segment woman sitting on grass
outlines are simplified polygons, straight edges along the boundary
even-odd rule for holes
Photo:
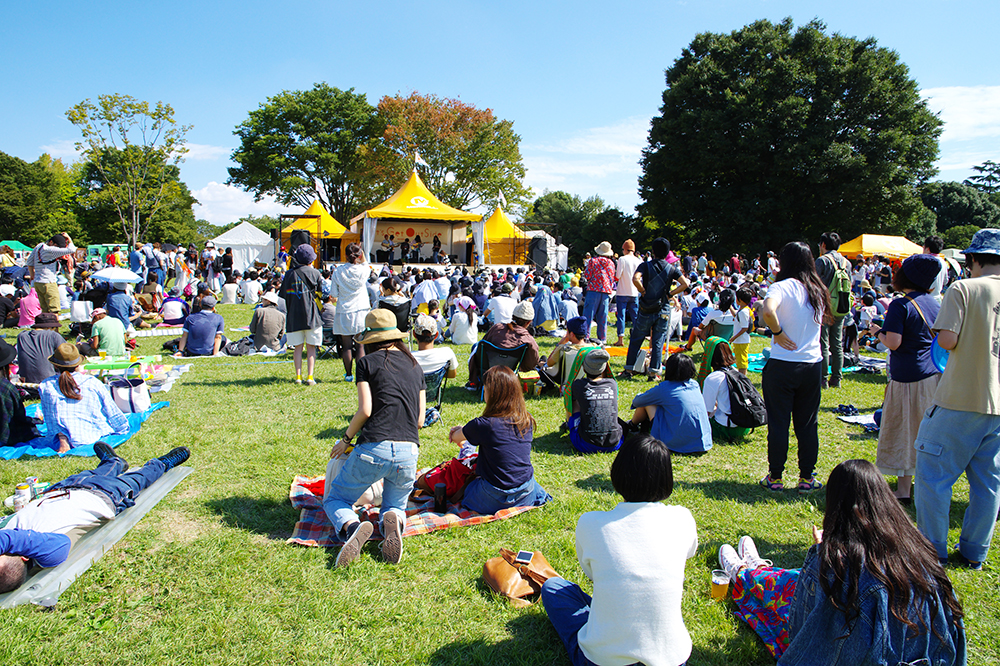
[[[644,428],[644,423],[649,422],[652,436],[662,442],[674,453],[689,454],[705,453],[712,448],[711,428],[699,387],[694,380],[696,372],[694,363],[690,357],[681,353],[671,355],[664,365],[664,379],[652,389],[635,397],[630,406],[635,410],[630,421],[635,429]]]
[[[583,513],[576,527],[577,558],[584,573],[593,581],[593,598],[585,593],[580,586],[557,577],[545,581],[541,593],[543,604],[574,665],[591,664],[641,664],[673,666],[687,662],[693,646],[681,614],[685,561],[696,554],[698,543],[696,524],[688,508],[663,504],[673,491],[671,455],[665,444],[646,434],[633,434],[626,439],[610,468],[611,485],[623,499],[613,510]]]
[[[815,544],[808,553],[801,569],[782,570],[761,559],[750,536],[739,540],[739,551],[725,543],[719,550],[720,563],[733,581],[733,596],[740,616],[761,636],[772,655],[783,665],[933,664],[938,665],[966,664],[966,647],[961,605],[932,545],[914,526],[873,464],[866,460],[847,460],[836,467],[828,478],[826,511],[822,530],[812,528]]]
[[[703,364],[710,359],[710,371],[704,379],[702,392],[705,406],[709,417],[713,436],[717,436],[727,441],[744,439],[750,429],[732,425],[730,418],[732,412],[729,394],[729,385],[726,375],[725,369],[734,366],[735,356],[729,345],[724,339],[713,336],[707,341]]]

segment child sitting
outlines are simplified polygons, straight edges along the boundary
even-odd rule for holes
[[[455,299],[456,310],[449,330],[453,344],[472,345],[478,341],[478,318],[474,301],[465,295]]]
[[[744,438],[750,429],[734,426],[730,423],[731,409],[729,394],[729,386],[725,370],[734,364],[734,355],[728,343],[720,338],[712,337],[706,344],[705,359],[710,359],[711,372],[705,377],[703,385],[703,397],[707,413],[710,418],[711,429],[714,436],[730,441]]]
[[[609,372],[609,353],[603,349],[594,349],[588,353],[582,365],[586,377],[577,379],[571,384],[572,404],[572,414],[568,421],[570,441],[576,450],[583,453],[608,452],[618,450],[622,442],[622,430],[618,417],[618,384]]]
[[[712,448],[711,428],[698,384],[694,379],[697,370],[691,358],[683,354],[672,354],[664,364],[664,378],[656,387],[635,397],[631,405],[635,411],[631,420],[632,425],[642,427],[645,422],[650,422],[651,434],[675,453],[690,454],[704,453]]]
[[[447,321],[440,311],[440,303],[438,299],[432,299],[427,302],[428,312],[428,316],[432,318],[435,322],[438,330],[437,335],[434,340],[435,343],[443,343],[445,339],[444,335],[447,329],[448,325]]]

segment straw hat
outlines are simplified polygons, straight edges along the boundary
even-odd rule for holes
[[[58,346],[52,356],[48,359],[51,364],[62,369],[71,369],[77,367],[82,362],[82,358],[75,344],[66,341]]]
[[[366,316],[365,323],[365,330],[354,337],[355,341],[361,344],[370,344],[401,339],[407,336],[398,329],[395,314],[390,310],[382,308],[372,309]]]
[[[609,257],[613,255],[613,251],[610,242],[606,241],[602,241],[598,246],[594,248],[596,254],[602,256]]]

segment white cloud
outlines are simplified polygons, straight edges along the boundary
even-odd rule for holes
[[[229,156],[231,149],[226,147],[191,143],[186,143],[185,146],[188,151],[184,156],[186,160],[215,160],[221,158],[225,158]]]
[[[301,212],[300,210],[287,208],[270,197],[266,197],[259,202],[255,202],[252,194],[236,187],[213,182],[191,193],[200,203],[194,207],[195,218],[208,220],[213,225],[222,226],[235,222],[242,217],[249,215],[259,216]]]
[[[58,159],[76,159],[81,157],[75,147],[76,140],[58,140],[40,147],[43,152],[48,154],[52,157]]]
[[[928,104],[932,111],[939,112],[945,124],[941,142],[960,141],[991,137],[1000,137],[1000,86],[980,86],[962,87],[956,86],[924,89],[922,93],[928,100]]]
[[[650,118],[632,117],[613,125],[586,129],[578,135],[551,145],[525,145],[525,151],[549,152],[588,155],[634,156],[637,161],[646,142]]]

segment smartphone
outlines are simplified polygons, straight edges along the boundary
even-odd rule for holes
[[[523,564],[530,564],[533,555],[533,551],[519,550],[515,558],[515,562]]]

